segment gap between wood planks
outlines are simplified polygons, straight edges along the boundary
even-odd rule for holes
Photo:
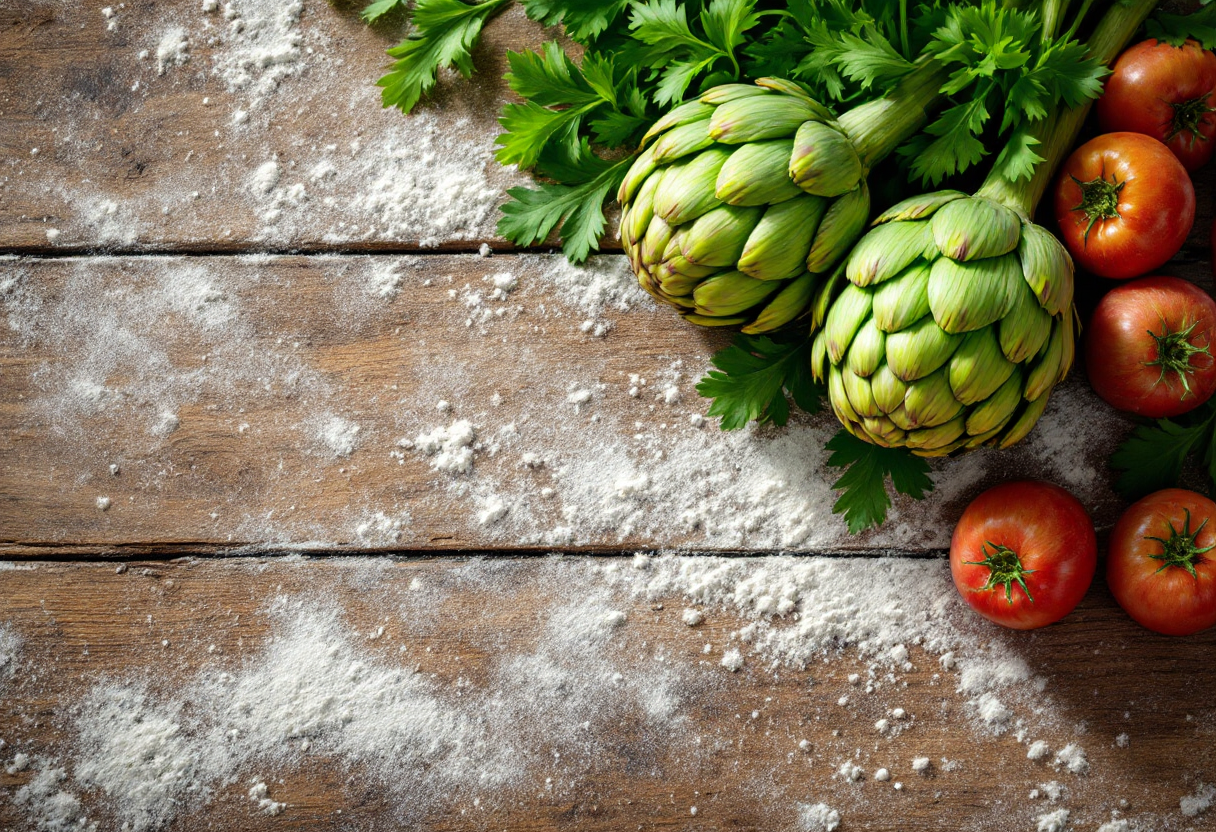
[[[17,555],[22,563],[88,563],[171,562],[187,560],[218,560],[247,557],[274,559],[297,557],[320,560],[336,558],[382,558],[400,561],[468,560],[482,558],[500,558],[525,560],[553,557],[575,557],[600,559],[631,558],[639,554],[653,557],[668,554],[695,556],[737,558],[787,557],[871,560],[885,558],[920,560],[945,559],[949,553],[944,550],[856,549],[840,548],[788,551],[763,551],[742,549],[696,550],[643,548],[575,547],[560,549],[522,546],[518,547],[431,549],[403,549],[393,550],[290,547],[253,543],[219,546],[210,543],[142,544],[138,543],[100,546],[85,544],[44,543],[8,540],[0,542],[0,557]]]

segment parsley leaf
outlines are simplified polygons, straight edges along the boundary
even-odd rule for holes
[[[977,137],[990,115],[985,102],[990,86],[981,93],[977,92],[969,101],[950,107],[924,129],[924,133],[935,138],[930,139],[924,135],[917,136],[900,149],[901,154],[912,158],[911,173],[926,183],[936,186],[947,176],[962,172],[982,159],[986,152],[983,142]]]
[[[953,104],[901,149],[901,155],[911,160],[911,173],[925,184],[936,186],[945,177],[964,172],[987,156],[984,133],[991,116],[990,107],[1002,109],[997,135],[1009,134],[1006,146],[995,162],[1005,177],[1013,181],[1030,177],[1042,158],[1033,148],[1036,143],[1027,130],[1028,122],[1042,121],[1057,102],[1072,107],[1100,95],[1107,68],[1088,55],[1088,48],[1068,35],[1044,42],[1041,20],[1034,12],[1000,6],[993,0],[951,7],[934,33],[925,51],[952,70],[941,91]]]
[[[1141,425],[1122,443],[1110,459],[1111,468],[1122,471],[1115,488],[1128,499],[1136,499],[1154,491],[1177,485],[1189,456],[1202,454],[1202,459],[1210,479],[1216,478],[1216,472],[1212,472],[1213,448],[1216,438],[1216,407],[1210,404],[1175,421],[1162,419],[1153,424]]]
[[[366,6],[360,14],[361,19],[370,24],[374,24],[382,17],[397,9],[406,5],[407,0],[375,0]]]
[[[518,186],[507,191],[512,200],[502,206],[498,232],[518,245],[529,245],[545,239],[560,222],[562,230],[563,251],[572,263],[581,263],[596,247],[606,225],[603,204],[619,187],[633,161],[632,155],[614,163],[597,156],[585,138],[580,141],[574,157],[564,157],[559,149],[541,157],[538,169],[542,174],[559,181],[555,183],[541,183],[536,190]]]
[[[812,413],[820,410],[824,389],[813,381],[810,366],[810,341],[804,338],[791,341],[777,341],[770,337],[738,334],[733,345],[720,350],[710,361],[718,369],[710,371],[695,387],[701,396],[713,399],[707,415],[721,417],[721,429],[726,430],[741,429],[753,420],[762,423],[771,422],[779,426],[787,423],[789,415],[789,404],[786,398],[786,390],[801,409]]]
[[[636,92],[636,77],[632,69],[618,79],[613,59],[595,52],[586,52],[581,70],[565,53],[556,41],[545,43],[542,54],[526,50],[521,53],[507,52],[511,71],[505,76],[511,88],[526,99],[523,104],[506,104],[499,122],[507,131],[498,137],[499,149],[495,157],[504,164],[517,164],[525,169],[535,166],[545,149],[560,146],[562,157],[570,161],[586,157],[579,150],[579,137],[585,119],[592,116],[594,131],[611,146],[628,143],[646,124],[644,101]]]
[[[579,43],[586,43],[608,29],[623,15],[630,0],[521,0],[528,17],[547,26],[564,25],[567,36]]]
[[[683,99],[688,89],[699,75],[712,69],[723,60],[731,65],[710,77],[717,83],[740,79],[741,71],[735,52],[744,42],[744,34],[760,23],[760,16],[753,11],[757,0],[710,0],[708,6],[699,16],[699,32],[688,21],[686,5],[675,0],[650,0],[633,5],[629,23],[632,37],[650,49],[637,52],[643,63],[652,70],[652,77],[659,80],[652,99],[661,106],[677,103]]]
[[[459,0],[417,0],[413,13],[413,29],[403,43],[387,51],[389,56],[396,60],[387,74],[377,81],[377,85],[383,88],[382,99],[384,106],[395,106],[408,113],[434,85],[437,71],[443,67],[454,67],[467,78],[473,73],[471,50],[487,20],[504,9],[511,0],[491,0],[471,5]]]
[[[1040,140],[1031,134],[1028,125],[1022,124],[1014,132],[994,162],[993,169],[1010,182],[1032,178],[1036,165],[1045,160],[1034,148],[1041,144]]]
[[[1204,49],[1216,49],[1216,4],[1208,0],[1204,0],[1202,7],[1191,14],[1182,15],[1157,12],[1146,21],[1146,31],[1149,37],[1180,47],[1188,37],[1198,40]]]
[[[919,500],[935,487],[929,475],[931,469],[927,461],[903,448],[884,448],[862,441],[842,429],[825,446],[832,452],[827,464],[832,467],[848,468],[832,486],[842,494],[833,506],[833,513],[843,513],[851,535],[884,523],[891,502],[884,480],[889,476],[896,491]]]

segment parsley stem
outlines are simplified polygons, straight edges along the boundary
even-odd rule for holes
[[[1052,180],[1056,170],[1071,149],[1093,103],[1088,100],[1077,107],[1058,109],[1050,116],[1034,123],[1029,135],[1037,142],[1044,159],[1036,168],[1033,177],[1013,182],[994,169],[977,194],[1000,202],[1029,218]],[[1103,18],[1089,40],[1089,54],[1103,64],[1110,64],[1157,4],[1157,0],[1127,0],[1113,5]]]
[[[1080,25],[1091,7],[1093,0],[1085,0],[1082,4],[1081,8],[1064,38],[1069,39],[1073,38]]]
[[[907,4],[907,0],[900,0],[900,35],[902,52],[904,57],[910,61],[916,57],[911,54],[910,49],[908,27]]]
[[[1071,4],[1071,0],[1044,0],[1042,11],[1041,41],[1046,45],[1055,39],[1061,20],[1066,14],[1068,9]],[[1081,15],[1083,18],[1084,10]]]

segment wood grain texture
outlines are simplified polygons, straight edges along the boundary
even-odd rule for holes
[[[147,699],[130,716],[173,705],[210,674],[253,675],[292,637],[290,609],[321,619],[334,613],[342,658],[373,674],[384,668],[413,668],[431,695],[454,717],[490,716],[484,696],[495,691],[519,699],[509,735],[491,718],[484,727],[488,743],[534,743],[505,787],[466,786],[438,795],[419,787],[429,777],[442,783],[450,753],[404,754],[395,766],[343,750],[341,724],[311,732],[312,750],[294,754],[299,739],[284,739],[228,777],[204,775],[210,796],[180,794],[165,829],[733,829],[798,830],[797,804],[825,802],[842,813],[841,830],[1033,830],[1037,815],[1067,807],[1073,829],[1093,830],[1117,809],[1144,829],[1211,829],[1209,816],[1180,817],[1179,800],[1216,776],[1213,664],[1196,659],[1216,649],[1216,634],[1173,640],[1150,635],[1124,617],[1099,583],[1067,621],[1032,634],[1004,632],[971,618],[976,645],[1011,647],[1044,686],[1027,702],[1002,692],[1025,723],[1025,743],[1042,738],[1055,751],[1072,742],[1084,747],[1091,769],[1081,776],[1027,758],[1026,744],[978,729],[956,671],[941,670],[936,657],[912,646],[910,670],[885,669],[847,647],[805,670],[770,666],[744,645],[745,669],[729,674],[717,661],[744,619],[714,608],[695,629],[680,622],[687,599],[606,594],[596,575],[606,561],[569,558],[479,561],[208,560],[130,564],[120,575],[104,564],[39,564],[0,572],[0,618],[24,643],[3,674],[0,728],[5,762],[16,753],[73,770],[97,752],[78,736],[102,690],[137,690]],[[625,619],[609,640],[555,653],[553,625],[575,606],[589,611],[606,602]],[[68,780],[62,786],[80,796],[100,828],[117,828],[115,795]],[[193,742],[217,704],[202,693],[180,715],[180,737]],[[278,817],[263,817],[245,794],[253,777],[269,783],[272,798],[289,805]],[[619,693],[633,685],[670,695],[672,710],[647,713],[640,699]],[[28,829],[28,817],[11,800],[0,800],[0,827]],[[907,710],[900,733],[883,735],[873,726],[896,706]],[[14,794],[40,766],[0,775],[0,793]],[[867,773],[853,784],[836,775],[841,762],[852,759]],[[503,671],[525,660],[547,669],[510,681]],[[1028,795],[1052,780],[1065,788],[1059,802]],[[617,692],[596,694],[597,680],[620,671]],[[852,672],[879,682],[871,694],[847,680]],[[909,767],[919,755],[933,760],[924,776]],[[885,766],[904,790],[872,777]],[[566,680],[556,701],[550,672]]]
[[[294,4],[237,1],[205,13],[200,0],[131,0],[104,17],[98,4],[34,1],[0,4],[0,245],[9,249],[76,251],[154,249],[201,251],[437,247],[473,250],[485,239],[503,248],[493,229],[506,188],[527,178],[502,168],[492,157],[499,108],[505,96],[506,51],[539,46],[546,33],[513,8],[489,25],[474,55],[475,82],[443,73],[432,100],[411,117],[382,108],[376,82],[389,62],[383,51],[404,36],[402,31],[369,28],[357,19],[357,6],[307,0],[297,23],[278,23]],[[186,63],[161,62],[157,51],[176,33],[188,42]],[[277,182],[254,181],[258,168],[272,162],[280,168]],[[251,36],[258,23],[267,23],[255,42]],[[268,47],[281,48],[272,59],[261,54]],[[229,5],[239,14],[235,22],[224,14]]]
[[[934,552],[945,548],[961,507],[982,488],[1013,476],[1052,478],[1079,494],[1104,529],[1125,505],[1113,492],[1105,460],[1131,424],[1095,398],[1078,373],[1057,392],[1040,428],[1018,447],[935,463],[938,489],[923,503],[899,499],[893,518],[880,531],[852,538],[830,509],[837,472],[826,467],[824,443],[838,428],[831,416],[801,417],[791,427],[725,434],[701,416],[708,404],[693,389],[726,336],[689,327],[640,296],[620,257],[601,259],[579,275],[618,301],[590,303],[557,256],[73,258],[0,262],[0,314],[8,323],[0,332],[0,545],[9,556],[215,552],[271,547],[368,550],[455,550],[472,547],[599,550],[662,549]],[[476,431],[467,473],[448,473],[420,448],[419,438],[467,419]]]

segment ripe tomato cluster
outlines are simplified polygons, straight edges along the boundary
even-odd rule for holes
[[[1076,262],[1092,274],[1115,279],[1133,278],[1159,269],[1178,252],[1191,231],[1195,215],[1195,190],[1188,174],[1206,164],[1216,151],[1216,54],[1189,40],[1181,48],[1150,39],[1126,50],[1117,60],[1096,108],[1103,134],[1079,147],[1064,165],[1055,188],[1055,211],[1061,234]],[[1216,392],[1216,364],[1210,352],[1216,318],[1216,304],[1206,292],[1181,279],[1153,276],[1132,281],[1109,292],[1098,305],[1086,333],[1087,372],[1094,390],[1113,407],[1152,418],[1173,417],[1198,407]]]
[[[1199,407],[1216,393],[1216,360],[1210,351],[1216,334],[1216,301],[1196,284],[1170,276],[1141,276],[1159,269],[1181,249],[1194,224],[1196,200],[1190,174],[1208,162],[1216,151],[1216,55],[1191,40],[1179,48],[1150,39],[1127,50],[1117,61],[1096,108],[1103,134],[1080,146],[1065,163],[1054,189],[1054,207],[1062,238],[1080,267],[1101,277],[1123,280],[1101,298],[1085,332],[1087,374],[1095,392],[1114,407],[1144,417],[1168,419]],[[982,616],[1010,628],[1031,630],[1068,616],[1088,590],[1099,562],[1094,525],[1080,502],[1063,488],[1041,481],[1006,482],[981,494],[965,510],[951,539],[950,562],[955,585],[966,602]],[[1141,625],[1166,635],[1188,635],[1216,625],[1216,503],[1199,493],[1172,487],[1146,496],[1126,509],[1111,533],[1105,567],[1107,585],[1118,603]]]
[[[1081,503],[1062,487],[1039,481],[1018,481],[1001,484],[979,495],[965,510],[955,530],[950,549],[951,572],[958,591],[972,609],[991,621],[1015,629],[1032,629],[1054,623],[1070,613],[1086,593],[1096,572],[1098,548],[1093,523]],[[1113,529],[1106,564],[1106,582],[1116,600],[1133,619],[1149,629],[1168,635],[1189,635],[1216,625],[1216,503],[1197,493],[1175,488],[1156,492],[1130,506]]]

